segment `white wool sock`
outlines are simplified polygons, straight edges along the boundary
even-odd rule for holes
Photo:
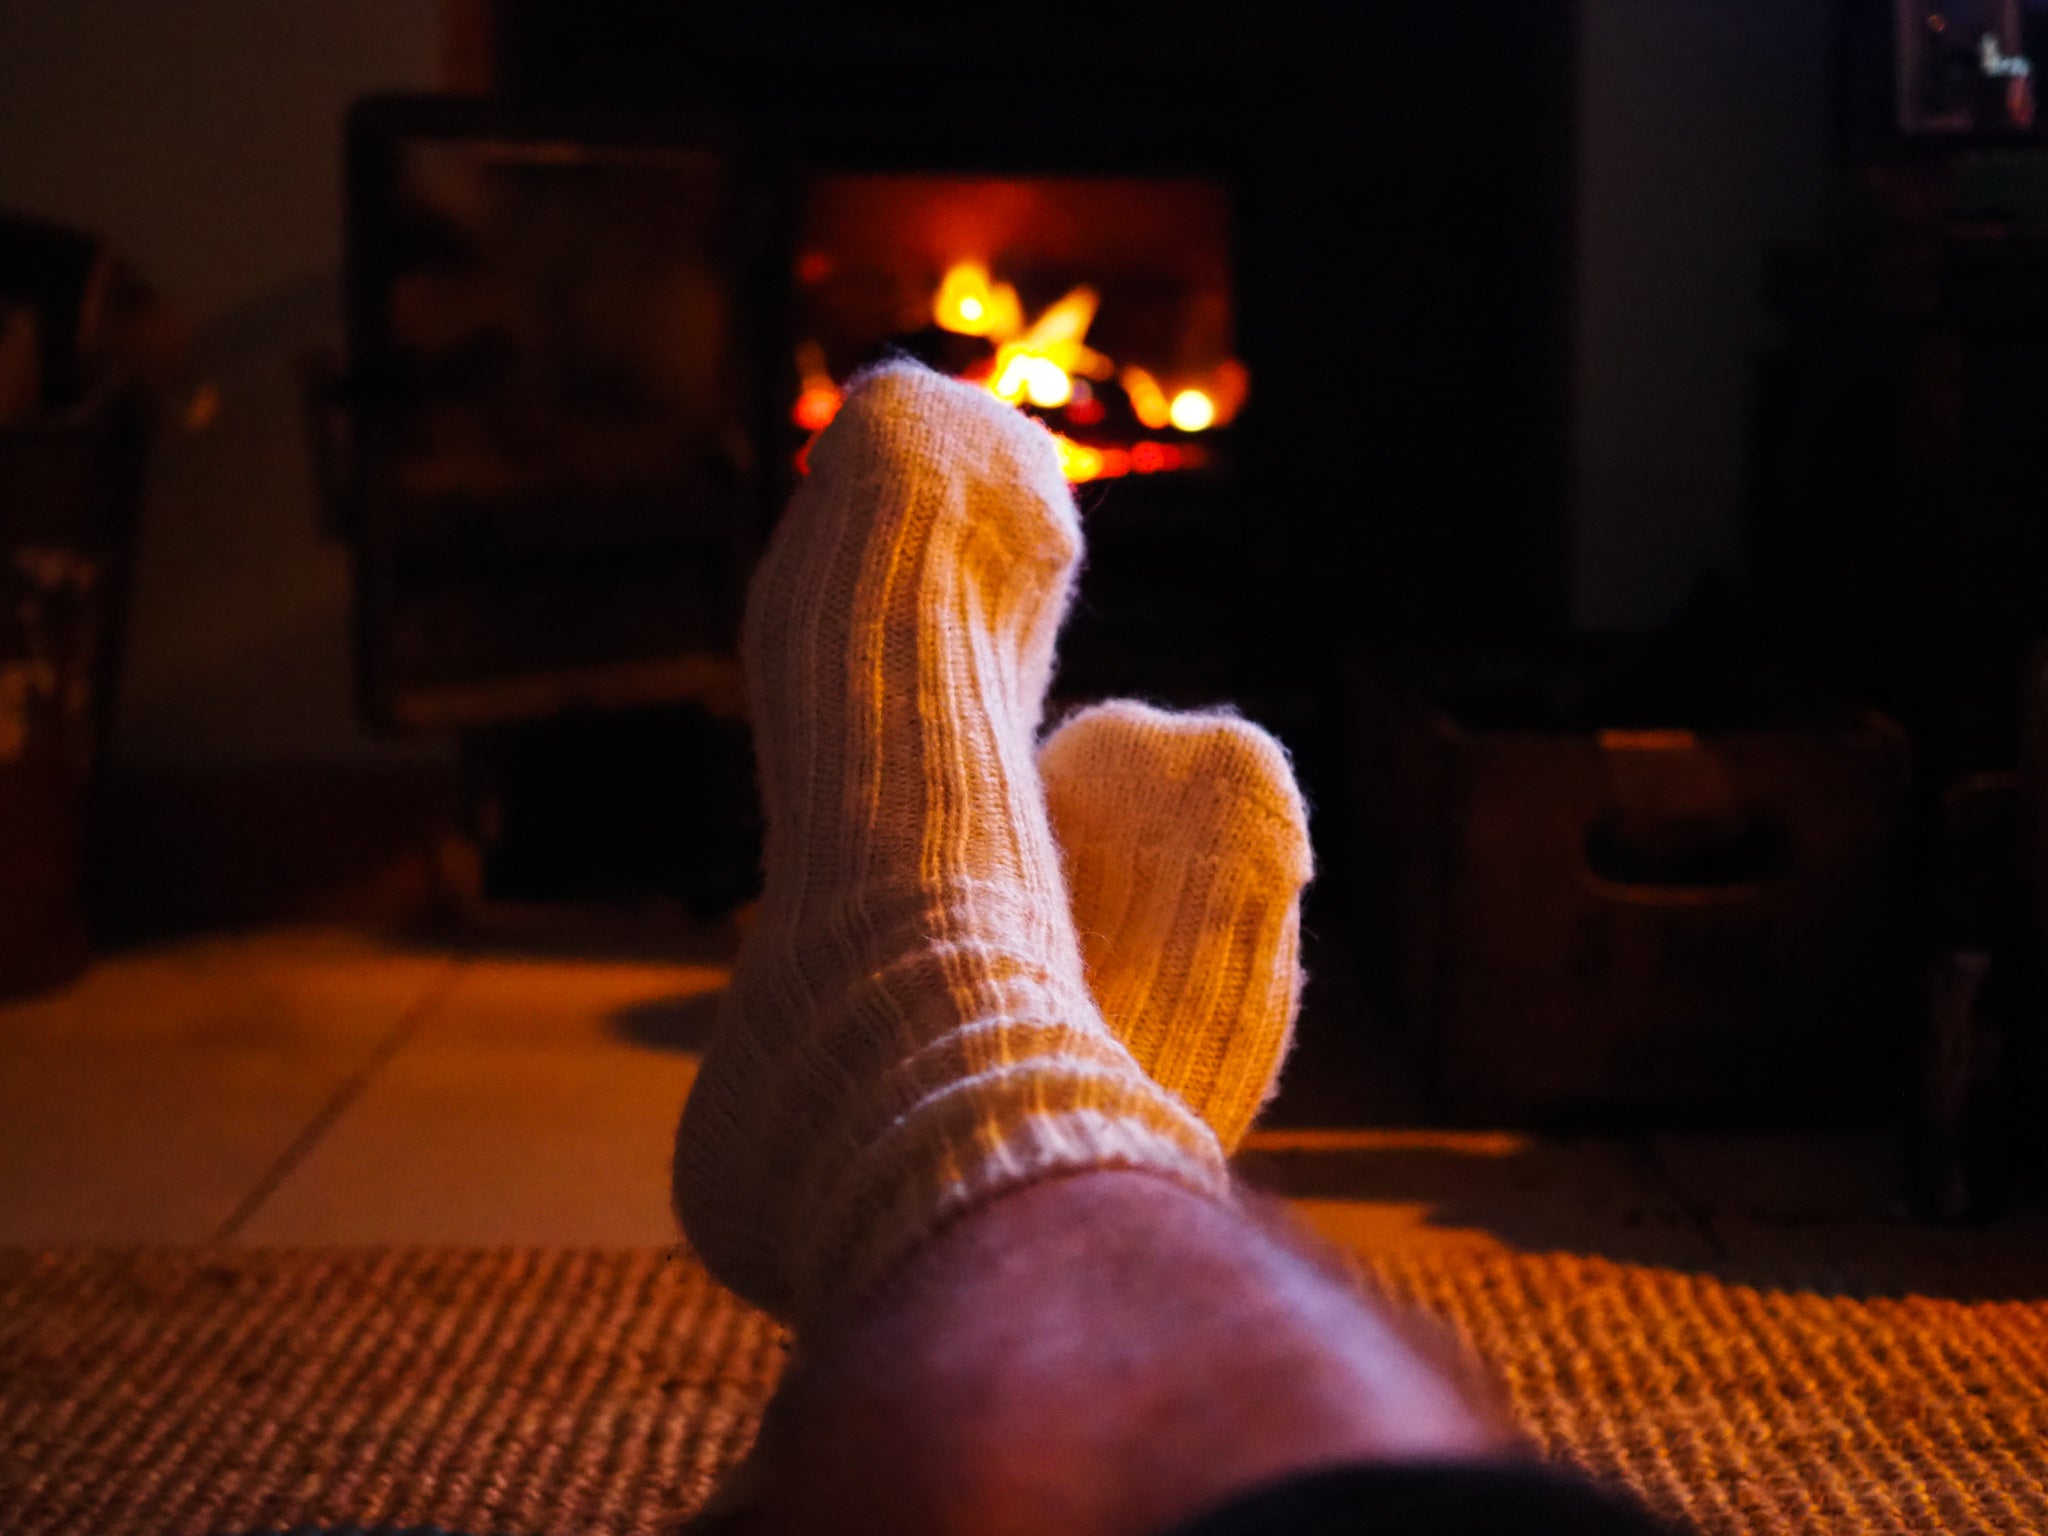
[[[803,1319],[833,1291],[869,1284],[948,1219],[1010,1190],[1061,1173],[1100,1168],[1145,1169],[1222,1198],[1228,1182],[1215,1136],[1178,1098],[1153,1084],[1107,1027],[1088,992],[1034,758],[1034,735],[1081,544],[1078,518],[1047,433],[986,393],[911,365],[890,365],[860,380],[810,455],[810,469],[753,580],[743,635],[767,828],[765,892],[677,1138],[675,1199],[688,1238],[718,1278],[771,1312]]]
[[[1039,760],[1052,826],[1066,862],[1070,897],[1091,990],[1106,1020],[1152,1078],[1184,1099],[1214,1130],[1226,1151],[1234,1150],[1275,1090],[1299,1007],[1299,898],[1313,871],[1304,805],[1284,749],[1269,734],[1234,714],[1177,714],[1123,699],[1091,707],[1066,720],[1044,743]]]

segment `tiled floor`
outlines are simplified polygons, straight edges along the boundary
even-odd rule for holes
[[[726,970],[712,959],[670,963],[406,947],[334,930],[290,930],[202,940],[107,959],[67,992],[0,1007],[0,1244],[663,1244],[673,1237],[666,1197],[668,1145]],[[1509,1134],[1328,1128],[1261,1131],[1241,1159],[1247,1177],[1289,1198],[1312,1224],[1348,1246],[1425,1242],[1462,1247],[1558,1248],[1681,1265],[1716,1263],[1794,1231],[1819,1244],[1840,1229],[1896,1228],[1897,1156],[1880,1136],[1540,1138]]]
[[[670,1240],[665,1150],[697,1061],[657,1026],[723,984],[725,971],[712,965],[506,959],[400,949],[344,933],[289,931],[197,942],[103,961],[72,991],[0,1009],[0,1243],[658,1243]]]

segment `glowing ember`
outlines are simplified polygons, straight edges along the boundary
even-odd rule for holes
[[[1066,407],[1067,418],[1072,424],[1084,427],[1093,426],[1104,420],[1107,415],[1107,409],[1088,387],[1084,381],[1076,385],[1074,397]]]
[[[1168,415],[1172,426],[1181,432],[1194,433],[1206,430],[1216,422],[1216,403],[1200,389],[1190,388],[1178,392],[1170,402]]]
[[[1077,443],[1056,432],[1054,439],[1064,475],[1072,483],[1083,483],[1095,480],[1117,478],[1134,473],[1143,475],[1203,467],[1208,461],[1207,451],[1192,446],[1186,447],[1148,441],[1138,443],[1127,450],[1120,447],[1095,447]]]
[[[1065,372],[1041,359],[1032,359],[1033,366],[1026,379],[1025,396],[1033,405],[1046,409],[1063,408],[1073,397],[1073,381]]]
[[[1105,477],[1107,455],[1103,451],[1077,443],[1060,434],[1053,434],[1064,477],[1071,483],[1081,483]]]
[[[813,434],[822,431],[835,417],[841,403],[841,392],[827,371],[822,351],[815,343],[807,343],[798,349],[797,363],[801,381],[800,392],[792,413],[795,424]]]
[[[806,387],[799,397],[792,414],[795,424],[811,432],[822,431],[836,416],[842,397],[835,385]]]
[[[1066,405],[1073,397],[1074,381],[1059,365],[1044,357],[1018,352],[1010,354],[992,376],[989,387],[998,396],[1013,403],[1022,398],[1043,409],[1056,409]]]

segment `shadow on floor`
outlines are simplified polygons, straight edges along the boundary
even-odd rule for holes
[[[633,1003],[612,1012],[607,1020],[612,1030],[623,1040],[649,1049],[700,1054],[707,1048],[715,1027],[724,988],[714,990],[660,997]]]
[[[2048,1297],[2048,1212],[2027,1210],[1972,1226],[1938,1226],[1909,1220],[1899,1212],[1885,1150],[1873,1151],[1853,1188],[1815,1189],[1809,1175],[1830,1159],[1824,1142],[1788,1136],[1766,1162],[1714,1169],[1699,1144],[1673,1150],[1663,1138],[1423,1131],[1258,1133],[1236,1163],[1246,1184],[1287,1200],[1326,1237],[1361,1254],[1432,1250],[1503,1254],[1567,1253],[1767,1289],[1862,1297],[1925,1296],[1959,1301]]]
[[[427,951],[477,959],[582,961],[644,964],[729,965],[739,948],[737,920],[709,923],[697,921],[672,904],[653,904],[642,907],[618,907],[595,904],[534,904],[492,901],[452,922],[420,927],[401,936],[404,944]]]

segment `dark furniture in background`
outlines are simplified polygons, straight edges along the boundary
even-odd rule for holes
[[[2040,1108],[2047,1103],[2040,913],[2048,908],[2048,870],[2038,834],[2043,778],[2037,650],[2048,635],[2048,233],[2048,149],[2027,134],[1970,132],[1903,137],[1864,120],[1852,141],[1852,166],[1824,241],[1773,274],[1781,343],[1768,372],[1769,431],[1753,557],[1766,629],[1775,650],[1806,673],[1899,719],[1915,746],[1915,791],[1908,819],[1912,954],[1928,980],[1916,1201],[1929,1215],[1978,1215],[2044,1168]]]
[[[1605,728],[1533,702],[1469,697],[1394,710],[1378,726],[1390,739],[1395,772],[1374,798],[1394,817],[1395,899],[1381,916],[1397,953],[1390,979],[1447,1109],[1482,1123],[1621,1114],[1643,1121],[1684,1116],[1860,1114],[1898,1102],[1913,1075],[1916,1021],[1903,966],[1887,962],[1900,943],[1900,837],[1911,765],[1902,732],[1872,712],[1814,706],[1752,712],[1696,728]]]
[[[113,719],[113,697],[125,638],[127,596],[148,458],[166,385],[183,349],[183,328],[172,313],[109,246],[91,234],[0,212],[0,997],[72,980],[88,963],[88,846]]]
[[[1769,617],[1784,653],[1812,672],[1898,716],[1921,745],[1930,791],[1970,771],[2012,768],[2017,758],[2017,707],[2025,659],[2048,627],[2048,383],[2048,150],[1973,148],[1957,154],[1920,153],[1867,166],[1827,244],[1779,272],[1775,301],[1785,337],[1775,366],[1776,422],[1755,554]]]

